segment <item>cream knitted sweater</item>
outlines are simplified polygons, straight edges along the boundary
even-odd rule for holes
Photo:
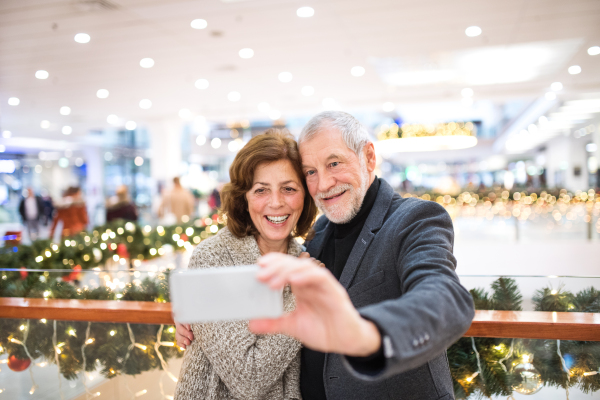
[[[278,400],[301,399],[299,384],[301,343],[285,335],[255,335],[248,330],[248,321],[231,321],[214,323],[192,324],[194,339],[191,345],[187,347],[175,393],[175,400],[203,399],[201,400],[258,399]],[[217,235],[201,242],[194,251],[189,264],[189,268],[198,268],[221,267],[254,264],[261,254],[255,238],[251,236],[240,239],[234,236],[227,228],[223,228]],[[284,310],[290,313],[295,307],[295,300],[288,286],[284,291]],[[303,248],[294,240],[290,240],[288,254],[298,256]]]

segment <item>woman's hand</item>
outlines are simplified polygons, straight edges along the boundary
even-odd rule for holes
[[[176,334],[175,336],[177,345],[182,349],[186,349],[191,343],[194,339],[193,333],[189,324],[182,324],[175,322],[176,330]]]
[[[308,258],[314,262],[318,266],[324,268],[326,267],[324,263],[321,262],[313,257],[312,258],[308,252],[302,252],[299,256],[298,258]]]

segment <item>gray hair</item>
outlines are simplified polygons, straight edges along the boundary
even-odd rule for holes
[[[338,111],[325,111],[311,118],[305,126],[300,134],[298,144],[310,139],[320,132],[325,129],[336,129],[341,133],[344,141],[348,148],[352,150],[360,158],[362,150],[367,143],[371,142],[367,129],[354,117],[346,112]]]

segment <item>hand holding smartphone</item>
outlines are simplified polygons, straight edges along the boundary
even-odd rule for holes
[[[260,268],[258,265],[238,266],[188,270],[176,270],[171,273],[170,280],[170,288],[173,318],[180,323],[192,323],[237,320],[245,320],[261,318],[276,318],[283,315],[283,296],[281,290],[273,290],[267,285],[258,281],[256,275]]]

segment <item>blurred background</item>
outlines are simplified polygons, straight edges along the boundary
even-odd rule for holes
[[[152,241],[132,236],[131,245],[146,246],[130,268],[146,266],[146,259],[167,253],[153,271],[184,265],[192,246],[220,228],[213,211],[220,205],[219,190],[228,181],[228,168],[236,153],[252,137],[272,126],[285,127],[297,136],[310,117],[325,110],[349,111],[369,129],[378,153],[377,175],[386,179],[402,196],[416,196],[445,206],[455,223],[455,252],[462,281],[470,289],[491,284],[501,275],[515,277],[523,295],[523,309],[538,309],[535,290],[546,284],[554,296],[564,286],[574,293],[596,283],[600,258],[600,2],[596,0],[4,0],[0,2],[0,243],[5,253],[45,240],[31,257],[79,232],[92,232],[94,246],[99,240],[104,246],[93,265],[65,259],[58,264],[94,267],[128,259],[132,249],[104,243],[114,231],[97,228],[118,219],[144,226],[144,235],[157,235]],[[86,263],[93,263],[96,252],[82,256]],[[78,245],[92,246],[89,236]],[[195,228],[207,229],[196,237]]]

